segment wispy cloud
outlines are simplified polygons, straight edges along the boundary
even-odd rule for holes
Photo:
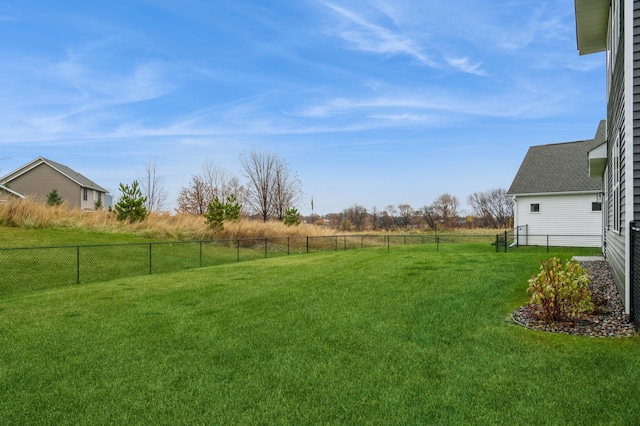
[[[342,23],[330,30],[330,34],[338,37],[345,41],[352,49],[391,57],[400,56],[411,58],[420,64],[434,69],[458,72],[481,76],[487,76],[487,72],[482,67],[482,62],[473,59],[468,55],[450,56],[446,49],[437,46],[441,44],[448,45],[445,33],[434,32],[427,20],[423,21],[418,20],[415,16],[429,14],[430,10],[423,5],[410,5],[403,3],[403,7],[382,0],[375,3],[367,3],[366,7],[370,15],[329,2],[321,3],[326,7],[342,18]],[[402,8],[402,12],[397,11]],[[413,14],[408,10],[413,10]]]
[[[423,52],[419,45],[407,35],[370,22],[361,15],[347,9],[331,3],[324,3],[324,5],[331,9],[346,20],[352,27],[352,29],[343,29],[337,30],[337,34],[346,41],[350,43],[354,49],[370,52],[388,55],[406,55],[415,59],[422,64],[434,67],[439,66],[436,62]]]
[[[462,57],[460,58],[447,58],[446,60],[448,64],[454,68],[466,73],[473,74],[481,76],[485,76],[488,74],[481,68],[482,64],[481,62],[473,62],[467,57]]]

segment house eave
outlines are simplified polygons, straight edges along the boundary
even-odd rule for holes
[[[0,190],[4,191],[17,197],[22,199],[26,198],[21,194],[3,185],[0,185]]]
[[[604,175],[607,163],[607,146],[606,142],[589,151],[588,155],[589,169],[589,177],[594,178],[605,176]]]
[[[601,193],[601,190],[592,190],[575,191],[553,192],[548,192],[526,193],[508,194],[516,199],[519,197],[530,197],[553,196],[563,196],[584,195],[588,195],[597,194]]]
[[[610,0],[574,0],[576,27],[577,48],[580,55],[583,55],[605,51],[607,46],[606,45],[609,15]]]

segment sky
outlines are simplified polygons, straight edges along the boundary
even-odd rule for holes
[[[9,0],[0,2],[0,177],[41,156],[66,165],[108,189],[117,198],[119,184],[144,178],[146,164],[154,164],[168,196],[168,207],[173,210],[178,193],[208,162],[245,182],[239,156],[254,149],[281,157],[302,180],[304,194],[297,206],[302,214],[316,214],[339,212],[355,204],[384,211],[387,205],[409,204],[416,209],[430,204],[441,194],[450,193],[460,200],[462,213],[471,213],[466,201],[470,194],[509,187],[530,145],[591,139],[606,110],[604,53],[578,56],[575,37],[574,4],[571,0],[273,0],[139,0],[81,1]]]

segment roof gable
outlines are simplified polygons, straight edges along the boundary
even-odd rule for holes
[[[31,170],[40,165],[45,164],[79,185],[79,186],[101,192],[108,193],[108,191],[86,177],[70,168],[64,165],[42,157],[39,157],[14,171],[8,174],[0,179],[0,184],[5,184],[18,177],[27,173]]]
[[[594,139],[590,140],[534,146],[530,147],[508,191],[512,195],[594,191],[601,191],[603,181],[599,178],[589,178],[589,152],[605,142],[606,123],[603,119],[599,126]]]

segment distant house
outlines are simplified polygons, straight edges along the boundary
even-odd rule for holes
[[[23,198],[25,197],[21,194],[13,190],[2,185],[0,185],[0,203],[8,201],[9,199],[16,198]]]
[[[605,143],[606,121],[602,120],[599,125],[594,139],[590,140],[534,146],[530,147],[507,193],[514,197],[514,226],[517,231],[517,244],[522,245],[542,245],[592,247],[600,247],[602,243],[602,179],[589,177],[589,156],[590,152]]]
[[[85,210],[94,210],[98,200],[104,209],[107,204],[107,197],[108,191],[81,174],[64,165],[42,157],[39,157],[1,178],[0,183],[4,188],[9,188],[12,193],[24,196],[32,196],[44,200],[54,188],[62,200],[66,202],[69,208],[75,208]]]

